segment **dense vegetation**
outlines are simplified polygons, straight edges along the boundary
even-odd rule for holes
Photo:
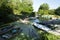
[[[42,3],[44,4],[40,5],[38,12],[38,13],[42,15],[46,14],[47,16],[47,14],[52,15],[60,15],[60,7],[59,7],[56,9],[49,9],[49,5],[46,3]]]
[[[21,18],[20,16],[24,16],[22,18],[27,17],[27,16],[31,15],[32,11],[33,11],[32,4],[33,3],[29,3],[25,1],[27,0],[24,1],[22,0],[22,2],[19,0],[18,1],[14,0],[0,0],[0,16],[1,20],[0,21],[1,23],[0,24],[2,24],[12,22],[18,20],[16,19],[20,19],[16,17],[20,17]]]
[[[57,15],[60,15],[60,7],[58,7],[55,11],[56,16]]]
[[[32,4],[33,4],[31,0],[26,0],[28,1],[24,0],[19,1],[21,0],[0,0],[0,26],[5,24],[10,23],[16,21],[21,18],[23,18],[23,19],[27,17],[33,16],[35,13],[34,11],[33,13],[33,9]],[[50,15],[59,15],[60,17],[60,7],[59,7],[56,9],[51,9],[50,11],[49,6],[47,3],[43,3],[42,6],[41,4],[37,13],[41,15],[47,14]],[[41,40],[57,40],[59,38],[54,36],[54,35],[47,33],[46,34],[43,30],[42,32],[37,29],[37,32],[40,34]],[[19,36],[14,39],[18,40],[20,40],[18,39],[22,36]],[[26,36],[25,38],[21,38],[24,39],[28,40],[28,38]],[[44,20],[45,20],[45,19],[44,18]],[[20,26],[20,25],[19,24],[19,26]]]

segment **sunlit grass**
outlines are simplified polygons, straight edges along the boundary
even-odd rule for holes
[[[60,36],[58,36],[48,33],[44,31],[40,30],[37,29],[39,36],[40,34],[41,40],[60,40]]]

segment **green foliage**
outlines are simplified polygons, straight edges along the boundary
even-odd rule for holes
[[[49,14],[54,15],[55,14],[55,10],[51,9],[53,10],[49,10]]]
[[[41,15],[47,14],[45,15],[49,14],[49,10],[41,10],[41,9],[37,12]]]
[[[7,0],[0,0],[0,7],[2,4],[6,4],[7,2]]]
[[[20,0],[0,0],[1,3],[0,3],[1,6],[3,4],[6,5],[13,9],[14,14],[20,14],[21,13],[21,11],[28,12],[28,13],[31,13],[33,11],[33,8],[32,8],[32,1],[28,0],[26,1],[26,0],[22,0],[20,1]],[[21,2],[22,1],[22,2]],[[30,2],[29,1],[30,1]]]
[[[57,15],[60,15],[60,7],[58,7],[55,11],[56,16]]]
[[[21,9],[20,11],[20,0],[9,0],[7,4],[7,6],[10,6],[13,10],[14,14],[16,14],[20,13]]]
[[[18,20],[16,19],[14,14],[12,8],[11,8],[8,6],[2,4],[0,8],[0,25],[1,25],[11,22]]]
[[[38,32],[40,36],[41,40],[60,40],[60,36],[56,36],[52,34],[46,32],[39,29],[37,29]]]
[[[39,14],[44,15],[44,14],[47,15],[47,14],[54,15],[55,14],[55,10],[51,9],[53,10],[49,10],[49,5],[46,3],[42,3],[44,4],[40,5],[40,7],[38,11]]]
[[[38,13],[42,15],[44,14],[43,10],[39,10],[39,12]]]
[[[42,6],[41,4],[39,9],[46,10],[50,9],[49,8],[49,5],[47,3],[43,3]]]
[[[33,11],[32,6],[31,4],[23,4],[25,3],[21,4],[21,7],[22,11],[30,13]]]
[[[25,12],[27,12],[29,16],[29,12],[30,13],[33,11],[31,2],[29,5],[28,2],[26,2],[22,0],[20,1],[21,0],[16,1],[18,0],[9,0],[8,5],[9,6],[13,9],[14,13],[14,14],[19,15],[20,15],[22,11]],[[22,1],[22,2],[21,3],[21,1]]]
[[[25,1],[22,2],[20,6],[21,11],[25,12],[30,13],[33,11],[32,4],[25,0]]]
[[[1,1],[0,5],[1,3],[0,8],[0,16],[1,20],[0,21],[0,25],[6,24],[7,23],[12,22],[16,20],[13,10],[13,8],[12,8],[8,5],[6,4],[8,4],[8,0],[0,0]]]
[[[10,22],[18,19],[16,17],[15,15],[19,15],[24,14],[22,16],[29,16],[33,10],[32,8],[32,4],[27,2],[20,2],[24,0],[19,1],[21,0],[0,0],[0,15],[1,21],[0,19],[1,24],[3,24],[7,22]],[[23,10],[23,14],[22,12]],[[24,13],[24,12],[25,12],[26,13]]]
[[[38,13],[42,15],[45,14],[49,14],[49,7],[47,3],[45,3],[41,5],[38,11]]]

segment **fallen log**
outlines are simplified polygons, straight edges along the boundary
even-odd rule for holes
[[[52,34],[57,35],[58,35],[59,37],[60,33],[54,30],[52,30],[49,28],[43,25],[39,24],[38,24],[34,22],[33,24],[34,26],[47,32]]]

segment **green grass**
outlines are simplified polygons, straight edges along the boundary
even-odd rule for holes
[[[37,28],[38,33],[41,37],[41,40],[60,40],[60,36],[56,36],[54,35],[41,30],[38,30]]]

